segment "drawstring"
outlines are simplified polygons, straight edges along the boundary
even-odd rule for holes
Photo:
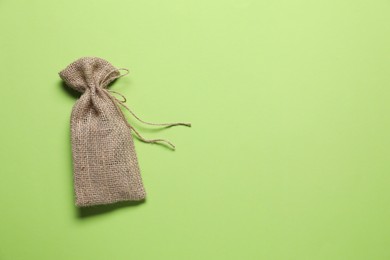
[[[114,72],[120,72],[118,71],[123,70],[127,72],[123,74],[118,73],[120,74],[113,77],[115,78],[112,79],[117,79],[121,77],[125,76],[129,74],[129,70],[125,68],[116,68],[116,69],[109,71],[103,78],[99,83],[100,86],[105,86],[106,84],[106,80],[108,80],[108,77]]]
[[[125,108],[128,112],[132,114],[138,121],[148,125],[157,126],[168,126],[168,127],[181,125],[191,127],[191,123],[184,123],[180,122],[174,123],[153,123],[147,122],[139,118],[129,107],[124,104],[127,101],[124,95],[115,91],[105,89],[104,86],[106,85],[108,78],[112,73],[116,71],[125,70],[127,73],[117,75],[113,78],[116,79],[125,76],[129,74],[129,70],[124,68],[118,68],[107,73],[103,79],[99,83],[102,89],[113,102],[120,113],[127,126],[137,135],[140,140],[146,143],[165,143],[175,149],[175,145],[168,140],[164,139],[145,139],[134,127],[129,124],[124,115],[122,111],[117,105],[118,104]],[[110,93],[115,93],[123,98],[123,100],[120,100]]]
[[[126,98],[121,94],[115,91],[109,90],[106,91],[120,95],[123,99],[124,100],[120,100],[115,97],[113,98],[128,111],[139,121],[143,123],[148,125],[159,126],[174,126],[181,125],[191,127],[191,123],[184,123],[180,122],[174,123],[153,123],[147,122],[139,118],[129,107],[124,104],[126,102]]]

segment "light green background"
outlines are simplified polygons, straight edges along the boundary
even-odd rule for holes
[[[81,1],[21,1],[1,0],[0,5],[0,123],[0,260],[29,259],[45,260],[80,259],[145,259],[180,260],[184,259],[351,260],[388,260],[390,256],[390,2],[383,0],[310,0],[258,1],[253,0]],[[57,73],[76,58],[91,55],[105,58],[116,66],[130,68],[132,74],[117,81],[111,88],[127,96],[129,106],[144,119],[155,122],[174,121],[191,121],[193,128],[181,127],[159,130],[141,126],[129,116],[129,120],[148,138],[166,138],[178,145],[175,153],[161,146],[134,141],[148,197],[144,204],[93,209],[80,212],[73,204],[72,168],[69,123],[71,109],[76,100],[62,85]]]

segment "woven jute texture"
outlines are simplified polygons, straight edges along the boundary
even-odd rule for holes
[[[73,108],[71,115],[71,135],[76,205],[81,207],[104,204],[109,204],[121,201],[134,201],[143,200],[146,196],[141,176],[130,128],[117,104],[117,100],[112,97],[106,89],[109,84],[120,76],[120,71],[104,59],[93,57],[85,57],[75,61],[59,73],[63,81],[72,88],[82,93]]]

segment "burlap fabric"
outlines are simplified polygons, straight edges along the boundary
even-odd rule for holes
[[[114,203],[120,201],[136,201],[144,199],[146,195],[131,134],[131,130],[123,119],[122,113],[108,92],[104,90],[111,82],[120,76],[119,70],[103,59],[92,57],[86,57],[73,62],[59,74],[66,84],[76,90],[83,93],[73,108],[71,116],[71,137],[74,173],[74,184],[76,203],[79,207]]]

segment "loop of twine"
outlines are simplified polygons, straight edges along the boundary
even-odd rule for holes
[[[175,150],[175,145],[168,140],[164,139],[145,139],[133,126],[129,124],[124,115],[118,104],[125,108],[128,112],[132,114],[138,121],[148,125],[157,126],[166,126],[168,127],[181,125],[191,127],[191,123],[175,122],[177,123],[153,123],[147,122],[139,118],[129,107],[124,104],[127,100],[124,95],[115,91],[104,89],[106,88],[102,87],[102,89],[107,96],[111,99],[115,106],[117,108],[126,124],[130,129],[134,131],[134,132],[140,140],[146,143],[163,143],[167,144],[172,147],[173,150]],[[117,68],[112,70],[106,74],[104,78],[100,81],[100,85],[104,86],[105,82],[108,78],[113,72],[123,70],[127,73],[117,75],[113,78],[116,79],[125,76],[129,74],[129,70],[125,68]],[[117,94],[123,98],[123,100],[120,100],[110,93]]]
[[[118,71],[118,72],[122,70],[127,71],[123,74],[120,74],[115,76],[114,79],[117,79],[124,76],[128,75],[131,72],[128,69],[124,68],[115,68],[115,69],[108,72],[99,83],[100,86],[105,85],[106,81],[110,75],[114,72]]]

